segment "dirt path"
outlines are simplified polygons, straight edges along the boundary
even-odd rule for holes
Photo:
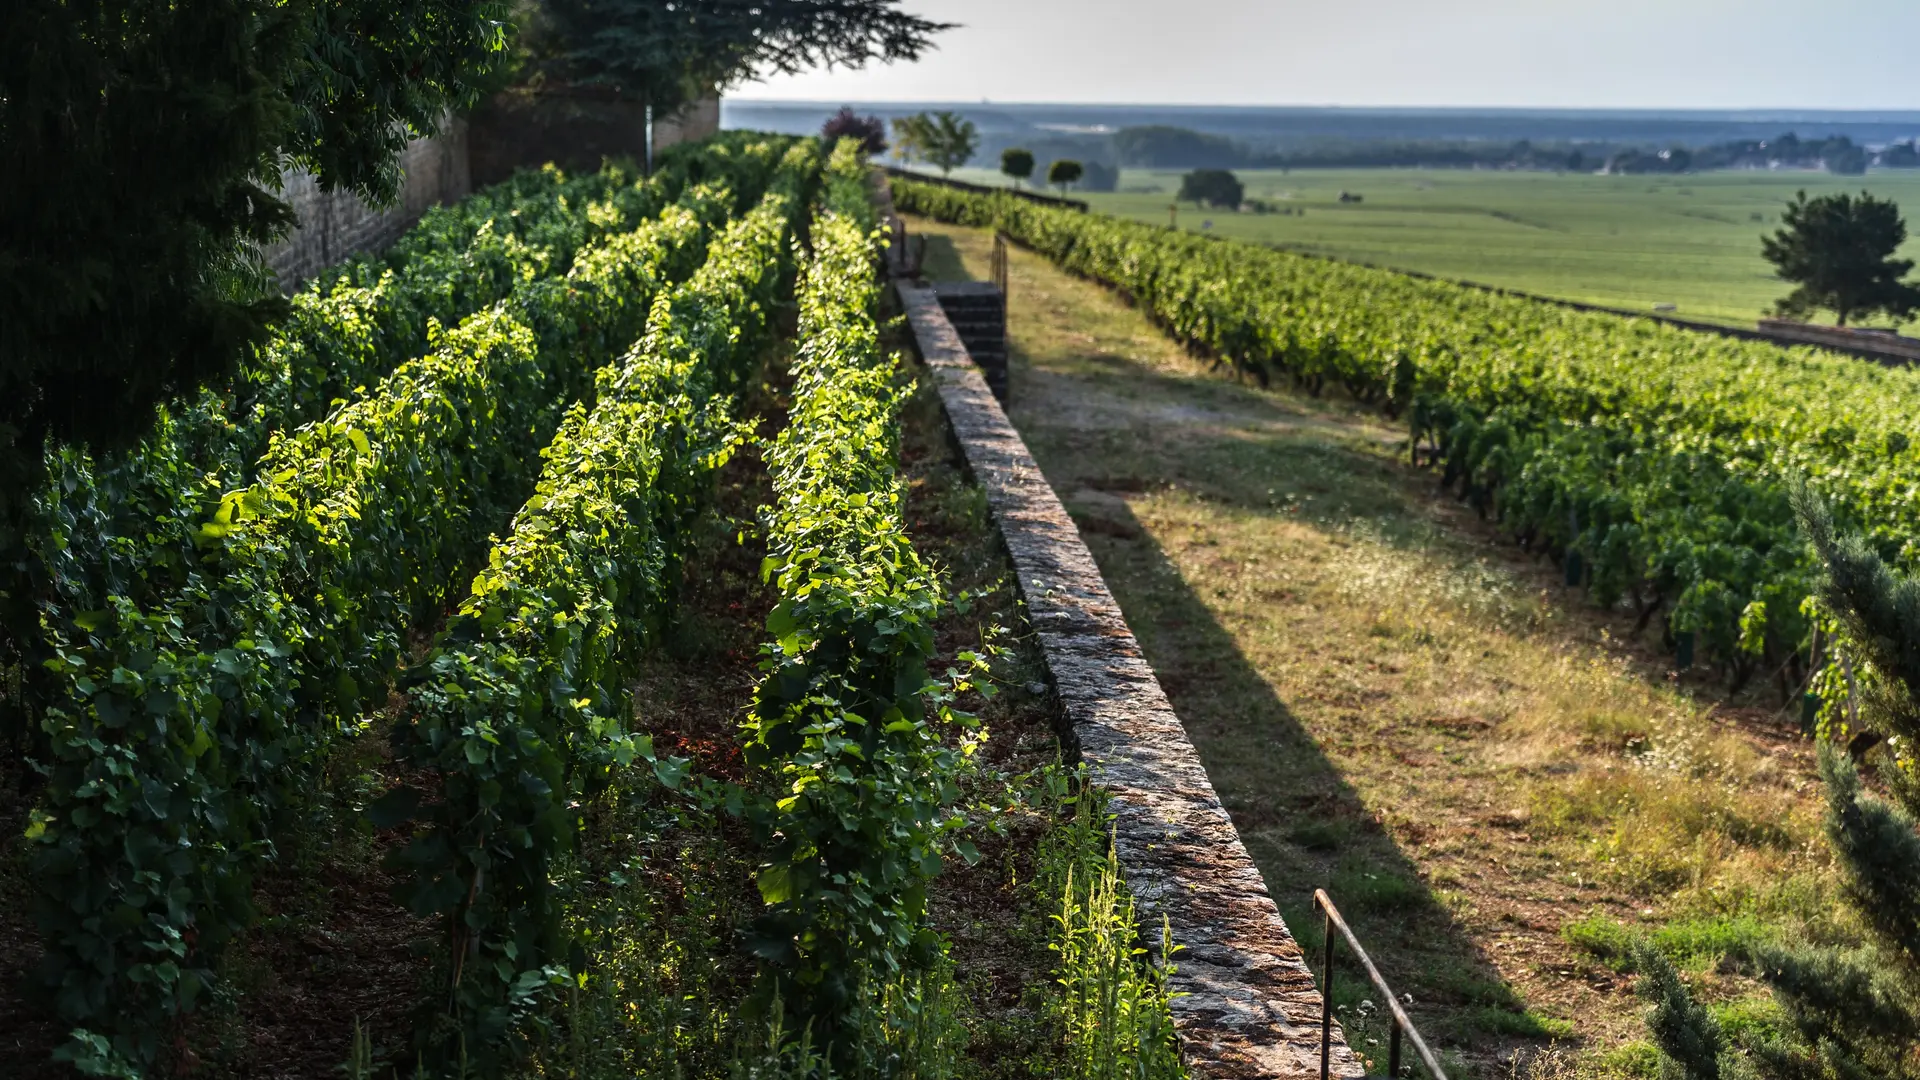
[[[1764,993],[1742,974],[1742,951],[1757,938],[1822,933],[1831,882],[1820,843],[1806,745],[1766,707],[1732,708],[1664,673],[1657,652],[1629,641],[1631,618],[1592,610],[1401,461],[1405,432],[1358,408],[1239,385],[1185,355],[1110,293],[1015,250],[1010,271],[1013,420],[1075,517],[1290,923],[1310,950],[1320,934],[1308,908],[1313,887],[1328,886],[1399,990],[1412,996],[1416,1021],[1470,1073],[1497,1074],[1548,1046],[1586,1075],[1650,1075],[1653,1065],[1617,951],[1627,935],[1654,932],[1728,1022],[1775,1023]],[[931,276],[985,276],[986,234],[912,221],[928,237]],[[1334,995],[1361,1051],[1385,1035],[1350,977]]]

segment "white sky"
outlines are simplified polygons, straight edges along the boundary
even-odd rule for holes
[[[903,9],[963,26],[938,37],[938,50],[917,63],[779,77],[733,89],[737,98],[839,101],[1010,101],[1169,104],[1492,106],[1641,108],[1920,108],[1920,0],[1207,0],[904,0]]]

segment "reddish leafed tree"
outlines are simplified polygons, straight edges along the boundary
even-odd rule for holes
[[[844,106],[826,121],[822,129],[823,136],[832,141],[848,137],[860,140],[862,153],[869,155],[879,155],[887,149],[884,120],[877,116],[861,117],[848,106]]]

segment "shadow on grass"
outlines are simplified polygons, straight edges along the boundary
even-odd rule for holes
[[[1413,514],[1393,463],[1350,431],[1333,436],[1329,424],[1230,383],[1183,377],[1113,353],[1086,354],[1036,367],[1017,326],[1009,349],[1014,378],[1013,418],[1076,522],[1290,926],[1321,976],[1322,922],[1310,907],[1313,888],[1326,887],[1397,991],[1413,996],[1412,1014],[1430,1038],[1467,1053],[1480,1072],[1517,1039],[1533,1041],[1570,1035],[1569,1025],[1530,1012],[1380,823],[1383,807],[1368,806],[1123,497],[1172,487],[1228,516],[1294,523],[1333,533],[1359,518],[1377,524],[1377,539],[1396,547],[1421,547],[1430,529]],[[1387,1038],[1381,1010],[1343,946],[1333,996],[1356,1050],[1383,1057]],[[925,268],[929,279],[969,277],[962,253],[948,236],[928,235]],[[1078,397],[1054,393],[1072,381]]]
[[[1444,1042],[1481,1051],[1504,1037],[1548,1038],[1568,1033],[1553,1021],[1528,1012],[1522,998],[1502,981],[1485,954],[1434,895],[1409,857],[1380,824],[1380,810],[1359,795],[1169,557],[1122,500],[1076,498],[1071,511],[1288,923],[1321,976],[1322,922],[1310,904],[1314,887],[1327,889],[1398,992],[1413,995],[1415,1019]],[[1354,1014],[1368,995],[1349,958],[1341,960],[1333,997],[1350,1029],[1356,1048],[1369,1053],[1368,1037],[1384,1039],[1384,1027]],[[1078,478],[1096,486],[1102,478]]]

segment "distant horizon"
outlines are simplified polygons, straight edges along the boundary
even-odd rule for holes
[[[1476,114],[1499,113],[1538,113],[1610,116],[1639,114],[1672,117],[1695,116],[1740,119],[1789,118],[1793,116],[1891,116],[1920,118],[1920,107],[1730,106],[1659,106],[1380,104],[1201,102],[1174,102],[1147,100],[1062,100],[1022,99],[786,97],[722,93],[721,101],[750,105],[839,108],[843,107],[992,108],[1100,108],[1184,111],[1255,110],[1341,111],[1385,113],[1415,112]]]

